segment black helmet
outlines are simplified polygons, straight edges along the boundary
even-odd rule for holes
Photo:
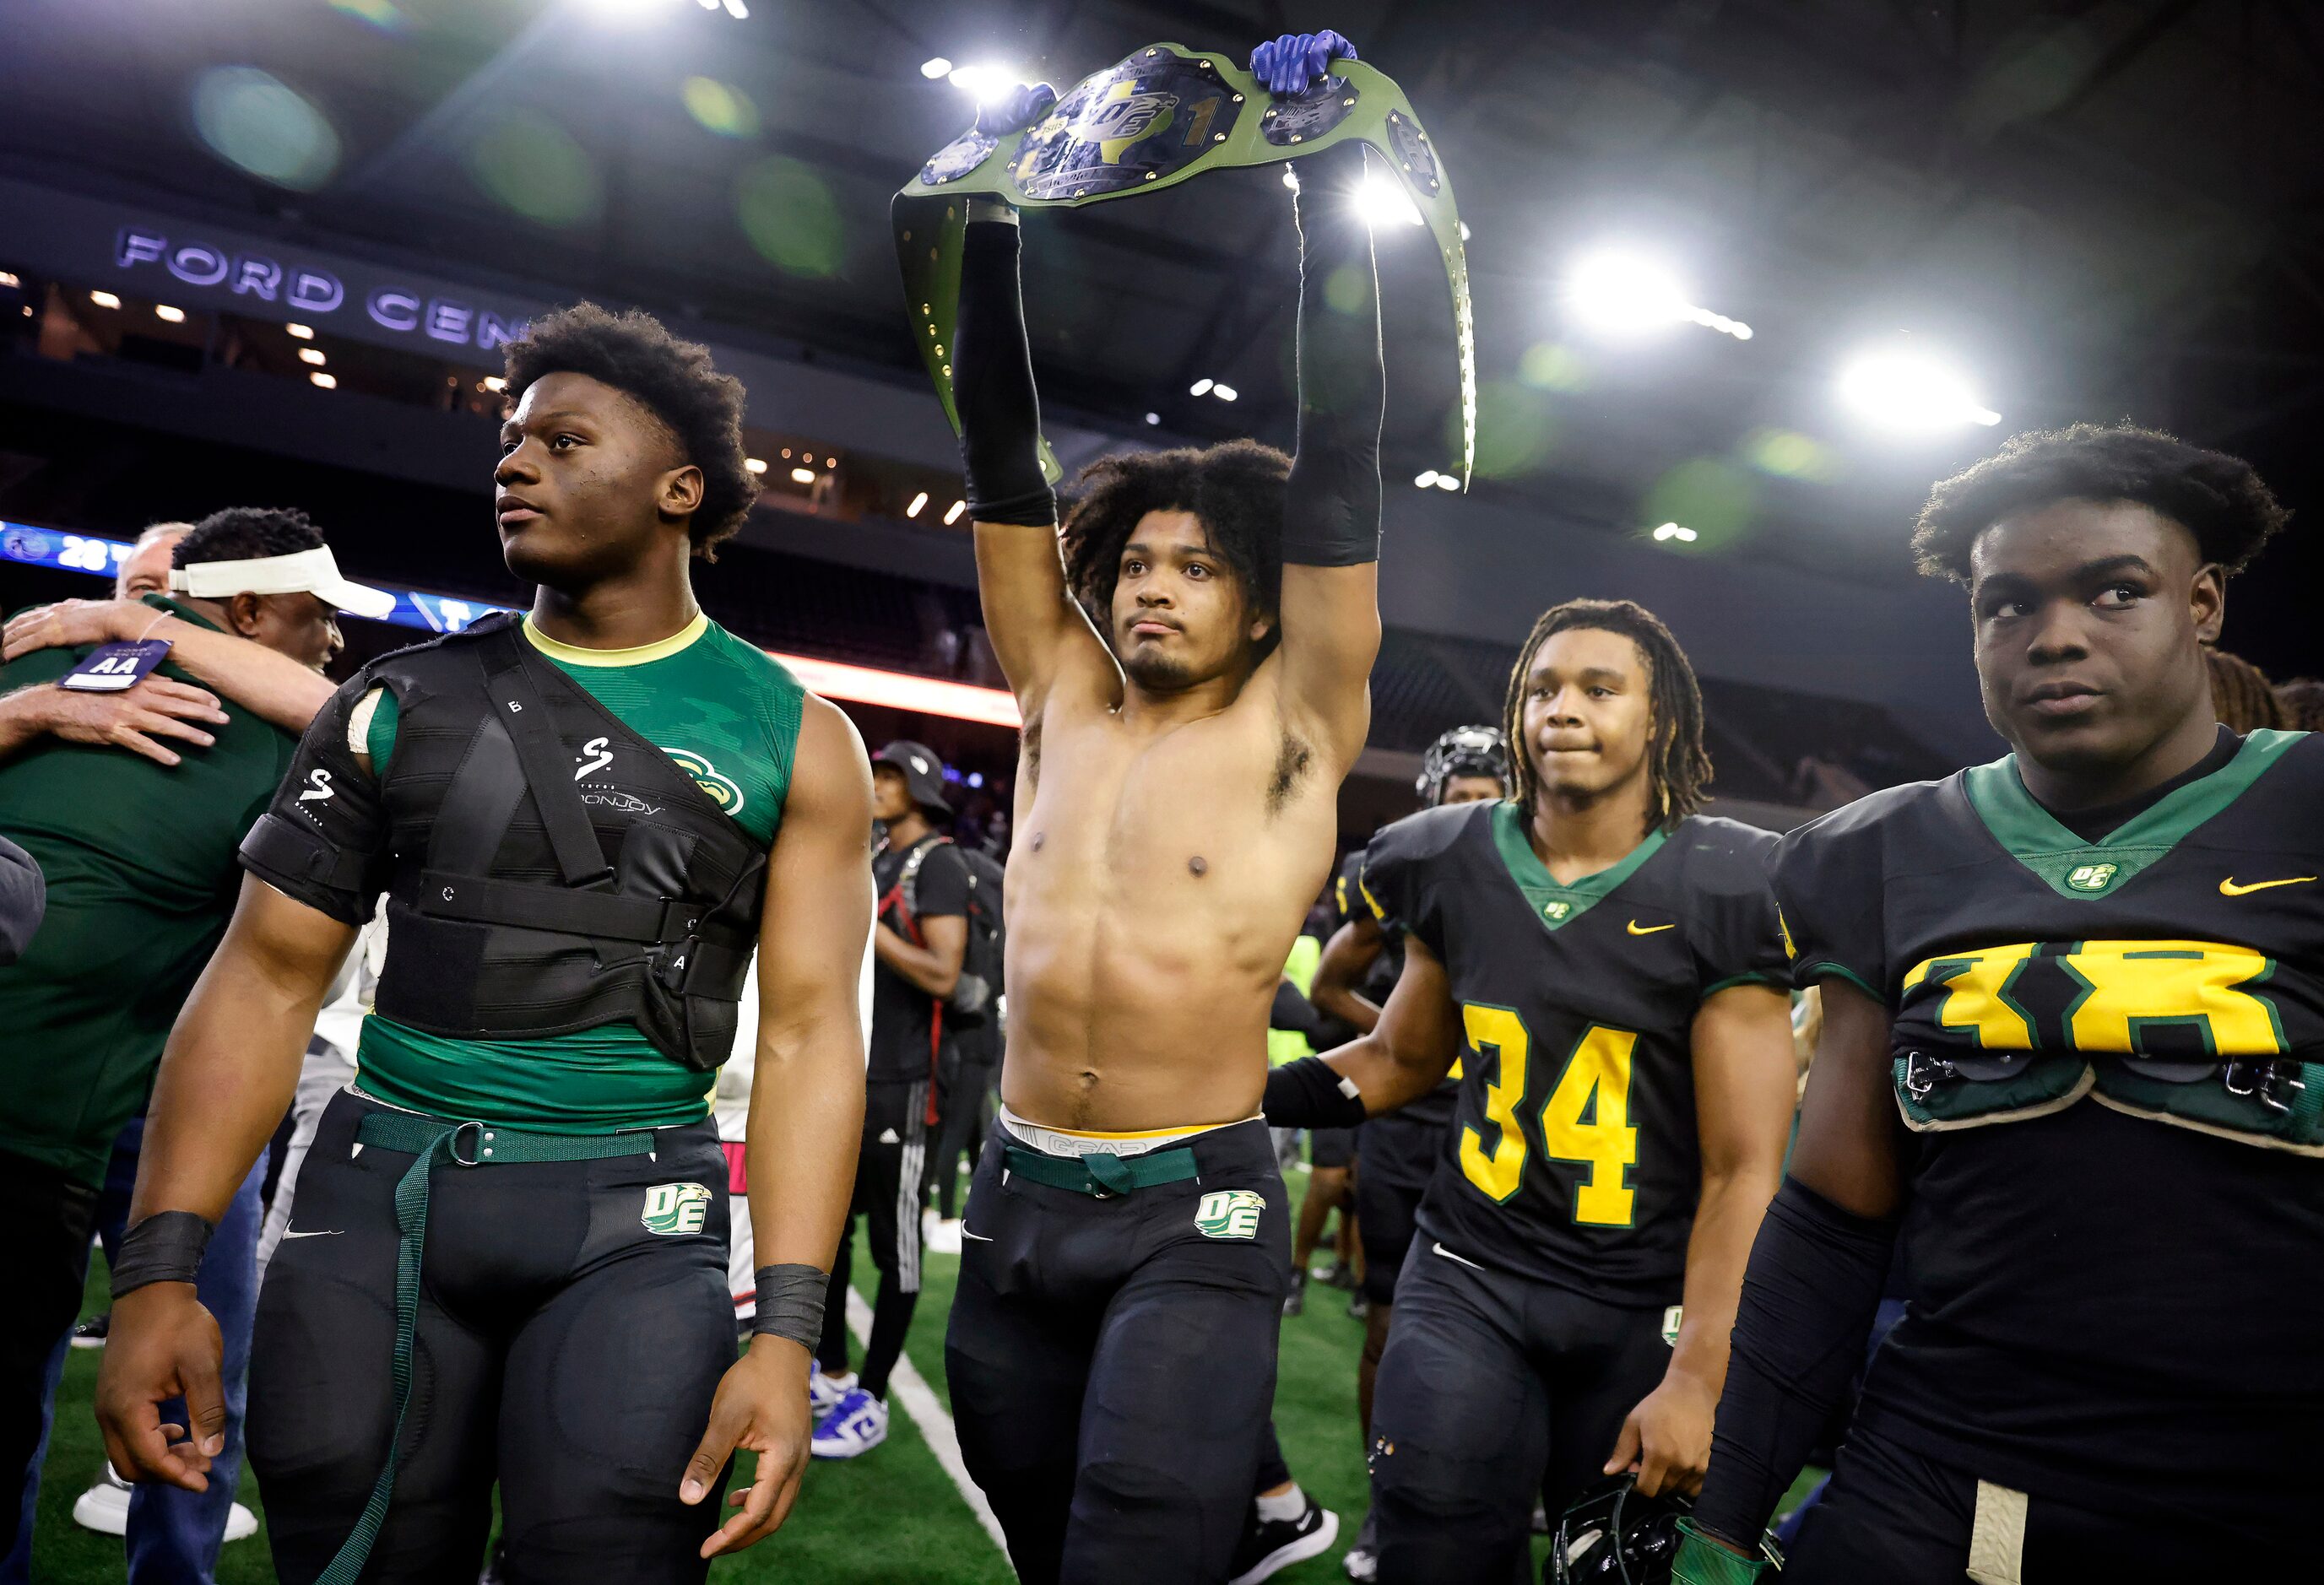
[[[1507,739],[1499,729],[1484,725],[1467,725],[1454,728],[1440,735],[1424,753],[1422,770],[1414,786],[1428,807],[1436,806],[1449,780],[1459,776],[1488,776],[1499,780],[1506,796],[1512,779]]]
[[[1692,1511],[1691,1499],[1673,1492],[1649,1497],[1637,1491],[1634,1476],[1623,1474],[1608,1478],[1589,1488],[1567,1508],[1557,1525],[1544,1575],[1549,1585],[1668,1585],[1682,1538],[1675,1521]],[[1770,1544],[1763,1547],[1765,1561],[1780,1566],[1780,1556]]]

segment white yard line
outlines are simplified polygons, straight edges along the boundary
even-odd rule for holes
[[[890,1377],[891,1394],[919,1429],[923,1438],[984,1531],[1006,1554],[1005,1536],[982,1492],[966,1470],[952,1420],[908,1355],[899,1358]],[[846,1296],[848,1323],[859,1342],[868,1346],[872,1319],[872,1306],[850,1285]]]

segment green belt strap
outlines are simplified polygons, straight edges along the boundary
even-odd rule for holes
[[[318,1581],[318,1585],[355,1585],[388,1511],[399,1461],[401,1438],[409,1405],[414,1340],[432,1170],[443,1161],[464,1166],[604,1159],[650,1154],[656,1147],[650,1129],[607,1135],[566,1136],[521,1132],[476,1121],[455,1123],[420,1114],[383,1110],[365,1114],[358,1128],[357,1143],[414,1156],[411,1165],[396,1185],[394,1202],[400,1236],[396,1283],[396,1324],[392,1378],[396,1410],[388,1455],[356,1525]]]
[[[1673,1585],[1750,1585],[1770,1568],[1770,1561],[1764,1552],[1759,1558],[1740,1556],[1711,1540],[1685,1516],[1675,1520],[1675,1528],[1683,1536],[1670,1573]]]
[[[1019,208],[1072,207],[1166,189],[1206,171],[1289,161],[1353,138],[1373,146],[1409,195],[1434,239],[1452,299],[1462,412],[1462,476],[1465,484],[1473,458],[1476,415],[1473,329],[1464,247],[1449,177],[1404,92],[1375,66],[1351,59],[1331,61],[1327,77],[1303,94],[1277,99],[1222,54],[1166,42],[1140,49],[1064,93],[1048,116],[1028,129],[995,136],[970,128],[937,152],[892,200],[891,218],[916,342],[956,434],[961,423],[953,395],[951,363],[968,198],[995,196]],[[1043,471],[1053,484],[1063,476],[1051,447],[1039,442]]]
[[[1111,1197],[1138,1189],[1196,1179],[1200,1172],[1193,1150],[1183,1147],[1127,1156],[1099,1153],[1079,1157],[1057,1157],[1011,1144],[1005,1147],[1003,1159],[1006,1169],[1040,1184],[1100,1197]]]

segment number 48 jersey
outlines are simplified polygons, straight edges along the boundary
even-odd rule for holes
[[[1701,1174],[1690,1035],[1703,1000],[1738,983],[1786,984],[1789,978],[1766,864],[1775,836],[1730,821],[1693,816],[1649,837],[1617,865],[1561,886],[1534,852],[1517,805],[1476,803],[1425,812],[1383,830],[1368,852],[1361,883],[1385,920],[1411,934],[1443,965],[1468,1039],[1452,1154],[1440,1163],[1417,1217],[1422,1232],[1466,1259],[1558,1282],[1619,1304],[1679,1303]]]

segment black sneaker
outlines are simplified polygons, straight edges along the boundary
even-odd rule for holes
[[[1283,1316],[1292,1317],[1301,1314],[1304,1309],[1304,1292],[1306,1280],[1306,1273],[1296,1271],[1292,1273],[1290,1287],[1283,1304]]]
[[[1309,1496],[1304,1513],[1296,1520],[1260,1520],[1254,1506],[1234,1560],[1230,1585],[1256,1585],[1293,1564],[1323,1553],[1335,1543],[1339,1526],[1336,1514],[1323,1508]]]
[[[99,1313],[81,1322],[73,1328],[70,1339],[71,1347],[78,1349],[98,1349],[106,1346],[109,1332],[109,1312]]]
[[[1327,1270],[1319,1270],[1313,1273],[1315,1280],[1324,1286],[1345,1291],[1351,1291],[1357,1287],[1358,1282],[1351,1267],[1346,1261],[1339,1261]]]

